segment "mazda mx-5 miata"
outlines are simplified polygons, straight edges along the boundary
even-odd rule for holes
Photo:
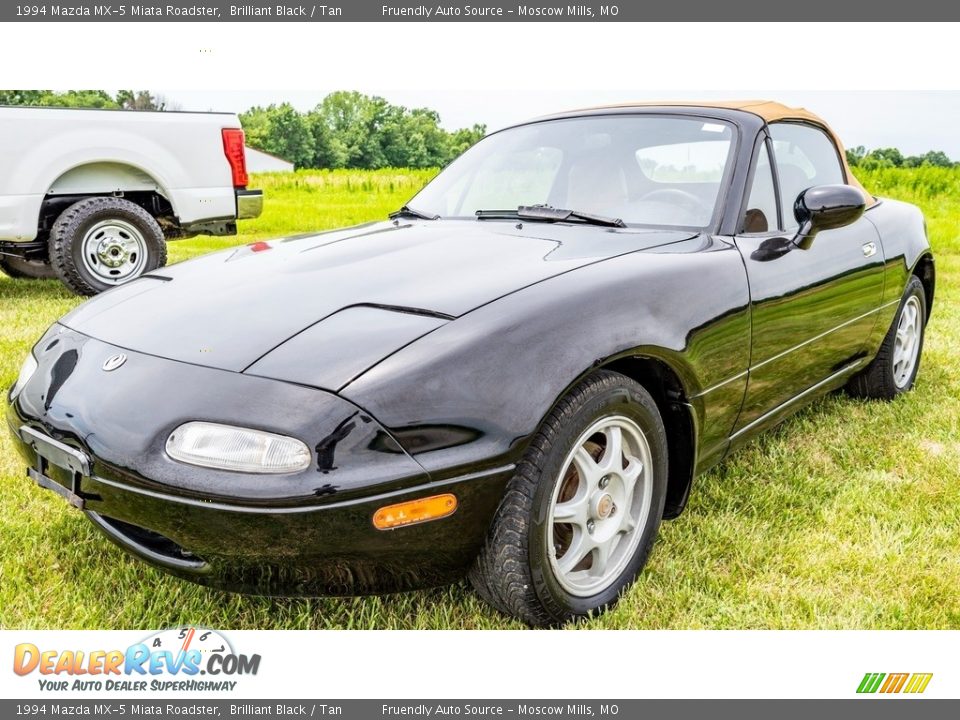
[[[844,387],[860,397],[890,399],[912,388],[934,295],[934,265],[921,212],[909,204],[870,196],[850,173],[841,144],[825,124],[811,113],[765,102],[607,107],[554,115],[490,134],[452,163],[390,219],[347,229],[242,246],[165,268],[91,299],[55,323],[34,347],[9,395],[8,423],[35,482],[64,496],[120,547],[177,575],[211,586],[260,594],[365,594],[443,583],[467,574],[488,603],[533,625],[552,625],[611,606],[636,577],[650,554],[661,520],[680,515],[695,477],[749,439],[825,393]]]

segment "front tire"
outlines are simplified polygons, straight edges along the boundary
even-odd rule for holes
[[[487,540],[470,575],[472,585],[489,604],[534,626],[554,626],[611,607],[644,567],[656,537],[663,512],[667,480],[667,435],[654,399],[641,385],[617,373],[602,370],[580,383],[558,404],[542,424],[511,479]]]
[[[154,218],[141,207],[122,198],[110,197],[92,197],[81,200],[67,208],[56,220],[50,232],[49,249],[51,264],[58,278],[77,294],[92,295],[132,280],[166,263],[166,246],[162,230]]]
[[[875,358],[863,371],[850,380],[848,391],[855,397],[890,400],[912,389],[920,366],[927,315],[926,295],[922,282],[915,276],[911,276],[904,291],[897,313]]]

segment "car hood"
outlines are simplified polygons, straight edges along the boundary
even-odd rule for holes
[[[689,231],[667,231],[492,221],[441,220],[404,223],[384,222],[321,234],[249,244],[168,267],[92,299],[63,318],[60,323],[86,335],[134,351],[215,368],[276,376],[281,370],[252,367],[289,341],[295,341],[286,364],[320,364],[324,359],[311,350],[321,344],[329,358],[346,358],[349,368],[340,373],[350,376],[432,329],[486,303],[540,281],[608,258],[687,239]],[[312,384],[331,386],[330,379]]]

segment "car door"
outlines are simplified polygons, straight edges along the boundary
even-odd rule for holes
[[[862,362],[866,342],[875,323],[883,286],[883,255],[879,235],[870,221],[862,217],[849,226],[818,233],[809,249],[802,248],[792,242],[799,228],[792,207],[801,191],[817,185],[846,183],[846,178],[836,145],[826,132],[810,123],[782,122],[769,125],[769,136],[758,142],[751,188],[740,231],[735,240],[746,266],[751,296],[751,356],[746,397],[733,435],[779,420],[795,399],[808,393],[857,362]]]

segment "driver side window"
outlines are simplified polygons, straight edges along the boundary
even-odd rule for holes
[[[769,125],[776,161],[777,173],[780,185],[781,207],[784,229],[790,230],[798,226],[793,209],[794,203],[801,192],[813,186],[831,184],[844,184],[845,180],[837,148],[824,131],[813,126],[795,122],[779,122]]]
[[[775,188],[770,159],[768,143],[764,143],[759,154],[746,209],[740,228],[742,233],[764,233],[777,230],[779,226]]]

